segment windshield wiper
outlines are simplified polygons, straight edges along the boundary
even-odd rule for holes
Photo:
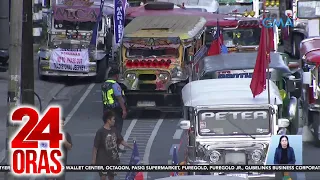
[[[232,122],[230,119],[226,118],[227,121],[235,127],[240,130],[243,134],[252,138],[252,139],[256,139],[256,137],[255,137],[250,134],[245,133],[244,130]]]

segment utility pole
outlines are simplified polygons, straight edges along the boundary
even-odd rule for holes
[[[0,0],[0,41],[0,64],[1,62],[4,67],[7,62],[8,60],[9,42],[9,8],[10,0]],[[0,72],[2,71],[6,71],[6,68],[2,67],[3,68],[5,68],[1,70],[0,68]]]
[[[21,76],[22,100],[22,104],[34,105],[34,67],[33,46],[33,20],[32,7],[33,3],[32,0],[23,0],[23,22],[22,31],[23,29],[22,36],[22,49],[21,70]]]
[[[7,98],[9,108],[9,112],[14,108],[20,104],[20,94],[21,62],[22,36],[23,4],[23,0],[11,0],[10,19],[10,35],[9,58],[9,75],[8,96],[8,100]],[[13,133],[15,133],[18,128],[19,127],[14,125],[9,121],[9,117],[8,115],[7,128],[6,151],[7,157],[6,159],[9,166],[11,163],[11,154],[9,150],[9,141],[12,137]],[[12,173],[6,173],[6,180],[14,180]]]

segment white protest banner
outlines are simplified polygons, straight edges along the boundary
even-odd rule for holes
[[[83,49],[80,51],[67,51],[60,49],[55,49],[54,51],[53,49],[50,59],[50,69],[62,71],[69,71],[84,72],[88,72],[89,70],[89,58],[88,49]]]

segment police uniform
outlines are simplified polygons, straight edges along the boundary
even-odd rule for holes
[[[125,101],[124,92],[120,86],[115,80],[109,79],[103,83],[101,88],[102,92],[103,109],[104,113],[106,110],[110,110],[114,111],[116,115],[115,120],[115,126],[120,133],[121,133],[123,124],[122,114],[122,110],[120,105],[116,97],[118,96],[122,96]]]

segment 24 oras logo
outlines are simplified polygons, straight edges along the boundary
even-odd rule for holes
[[[46,174],[55,175],[60,175],[63,170],[63,165],[62,160],[63,156],[62,145],[62,140],[64,140],[64,136],[61,127],[61,117],[60,117],[62,110],[60,106],[49,106],[43,114],[40,114],[38,110],[30,106],[20,106],[12,111],[10,118],[11,123],[20,125],[20,128],[10,141],[11,161],[11,171],[16,175],[30,175],[34,176]],[[47,128],[49,132],[45,132]]]

